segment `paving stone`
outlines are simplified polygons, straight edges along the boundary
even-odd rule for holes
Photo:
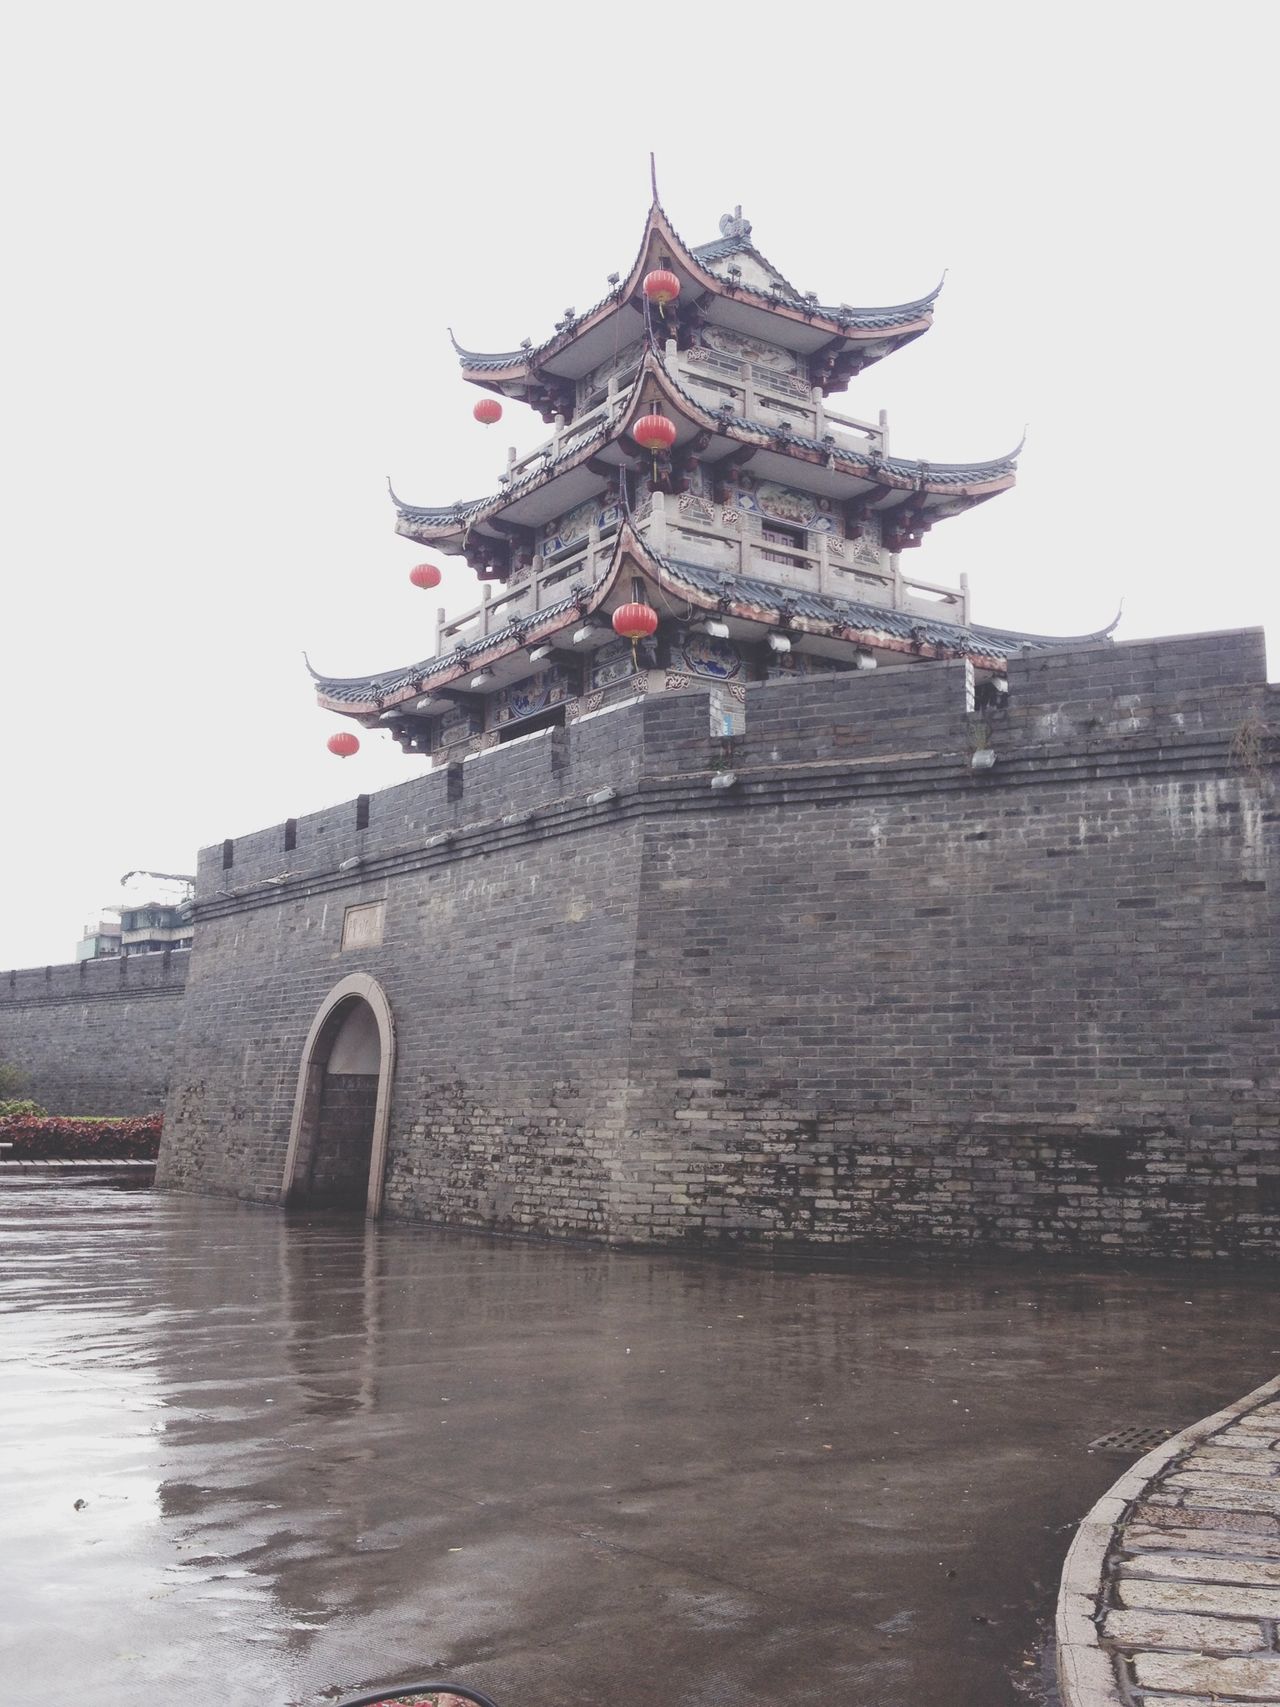
[[[1280,1517],[1280,1491],[1273,1493],[1250,1490],[1235,1491],[1225,1486],[1211,1491],[1188,1490],[1180,1495],[1192,1509],[1217,1509]],[[1156,1495],[1156,1500],[1162,1500],[1164,1496]]]
[[[1268,1470],[1280,1474],[1280,1453],[1249,1440],[1234,1436],[1221,1446],[1198,1449],[1181,1462],[1180,1469],[1196,1467],[1214,1468],[1233,1473],[1238,1469],[1261,1474]]]
[[[1253,1658],[1210,1658],[1205,1656],[1140,1653],[1134,1657],[1134,1669],[1139,1687],[1208,1692],[1212,1696],[1236,1697],[1249,1702],[1280,1700],[1280,1656]]]
[[[1272,1539],[1262,1535],[1242,1535],[1224,1530],[1192,1529],[1173,1524],[1167,1527],[1160,1527],[1147,1523],[1133,1523],[1124,1530],[1123,1543],[1126,1552],[1137,1553],[1152,1549],[1163,1549],[1248,1556],[1263,1560],[1280,1560],[1280,1537]]]
[[[1167,1496],[1161,1501],[1157,1494],[1134,1508],[1133,1519],[1148,1523],[1176,1525],[1189,1529],[1213,1529],[1245,1534],[1256,1534],[1280,1538],[1280,1528],[1275,1519],[1267,1515],[1223,1510],[1201,1510],[1178,1506],[1176,1500]]]
[[[1247,1558],[1225,1557],[1216,1558],[1208,1555],[1187,1553],[1152,1553],[1121,1563],[1119,1574],[1121,1582],[1140,1576],[1196,1580],[1207,1582],[1280,1587],[1280,1561],[1261,1561]]]
[[[1161,1485],[1165,1488],[1178,1487],[1207,1491],[1241,1492],[1254,1491],[1280,1493],[1280,1482],[1274,1477],[1247,1474],[1243,1469],[1236,1473],[1226,1473],[1216,1468],[1205,1470],[1188,1469],[1173,1474]]]
[[[1218,1582],[1206,1583],[1189,1581],[1151,1580],[1124,1578],[1117,1583],[1116,1592],[1125,1606],[1175,1612],[1208,1613],[1223,1618],[1280,1619],[1280,1588],[1250,1587]]]
[[[1126,1610],[1108,1614],[1102,1632],[1104,1637],[1125,1648],[1172,1648],[1240,1654],[1257,1652],[1267,1647],[1261,1624],[1216,1617],[1155,1610]]]
[[[1134,1699],[1144,1707],[1234,1707],[1234,1703],[1225,1697],[1191,1696],[1183,1694],[1171,1695],[1163,1693],[1153,1693],[1144,1691]]]

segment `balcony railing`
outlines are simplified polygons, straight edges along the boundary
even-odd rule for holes
[[[548,467],[591,439],[605,422],[621,409],[625,398],[611,380],[608,394],[601,402],[566,425],[558,417],[551,437],[522,458],[510,453],[503,485],[512,485]]]
[[[933,616],[961,624],[967,622],[967,587],[949,588],[903,573],[897,560],[881,552],[875,562],[854,557],[855,543],[835,535],[781,526],[765,515],[740,512],[730,505],[717,505],[700,498],[669,499],[655,493],[653,511],[641,531],[665,555],[815,594],[873,604],[912,615]]]
[[[753,577],[796,590],[875,605],[912,615],[932,616],[962,624],[968,622],[968,587],[950,588],[903,573],[898,562],[881,551],[875,561],[855,556],[855,543],[836,535],[787,527],[771,518],[693,496],[676,499],[654,492],[631,518],[639,533],[661,553],[723,572]],[[520,581],[495,594],[486,586],[481,604],[447,622],[440,611],[436,647],[437,656],[479,640],[590,585],[605,571],[612,554],[616,523],[604,529],[594,529],[547,560],[538,556]]]
[[[573,592],[590,586],[604,570],[611,558],[617,522],[603,529],[593,529],[549,558],[535,557],[533,565],[518,582],[510,584],[495,596],[489,586],[484,587],[481,604],[448,621],[440,611],[435,650],[438,656],[491,635],[518,618],[533,616],[538,610],[562,600]]]
[[[837,445],[865,452],[875,449],[887,454],[887,429],[883,416],[877,424],[838,414],[827,407],[819,387],[809,388],[801,379],[751,362],[737,362],[713,350],[696,347],[677,353],[668,345],[667,360],[681,384],[713,410],[727,404],[734,415],[772,427],[785,420],[800,434],[820,442],[829,435]]]

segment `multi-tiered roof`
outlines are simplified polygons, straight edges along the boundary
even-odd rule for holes
[[[405,748],[445,756],[629,694],[715,682],[738,696],[746,679],[913,659],[968,657],[980,671],[999,673],[1011,651],[1076,643],[970,625],[967,588],[944,588],[904,574],[900,560],[934,525],[1013,486],[1018,452],[973,464],[930,463],[891,455],[886,425],[833,413],[826,400],[855,374],[928,330],[939,288],[910,303],[871,309],[828,305],[798,290],[755,248],[740,210],[722,220],[720,239],[691,249],[678,235],[655,197],[635,263],[601,302],[581,316],[568,309],[549,339],[496,355],[457,348],[465,379],[538,410],[555,427],[549,441],[521,460],[512,455],[494,493],[463,503],[423,507],[394,498],[398,533],[437,550],[462,555],[487,585],[480,609],[439,627],[435,657],[357,680],[315,677],[321,704],[371,725],[390,724]],[[618,605],[638,597],[650,601],[663,618],[653,645],[639,655],[615,640],[606,620]],[[675,442],[657,454],[638,445],[632,429],[655,412],[673,424]],[[680,295],[659,314],[644,293],[644,280],[657,270],[676,275]]]

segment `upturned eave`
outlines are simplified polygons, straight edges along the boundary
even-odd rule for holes
[[[961,511],[1013,487],[1020,446],[1004,456],[975,463],[939,463],[885,456],[875,449],[862,452],[831,440],[821,441],[724,412],[710,410],[680,384],[657,349],[648,349],[630,388],[597,423],[582,431],[569,430],[554,457],[550,447],[536,469],[496,494],[447,506],[414,506],[391,494],[397,511],[396,532],[413,541],[455,554],[465,552],[469,536],[478,530],[500,539],[505,531],[497,522],[536,525],[540,517],[530,514],[533,498],[588,464],[596,464],[597,490],[606,491],[613,469],[628,464],[644,467],[649,460],[629,436],[636,419],[656,407],[669,415],[677,425],[676,455],[688,451],[693,440],[700,441],[695,452],[711,461],[748,448],[765,457],[772,477],[784,482],[801,465],[823,470],[823,482],[835,498],[866,498],[877,511],[912,505],[933,521]]]
[[[607,567],[591,586],[441,656],[365,678],[329,678],[309,667],[320,706],[374,728],[389,711],[412,709],[412,701],[459,687],[480,669],[496,667],[516,653],[551,642],[592,615],[606,615],[633,596],[635,575],[652,585],[659,609],[682,618],[705,612],[798,637],[807,635],[904,659],[968,659],[979,669],[1003,673],[1009,657],[1025,650],[1054,651],[1101,643],[1110,637],[1118,620],[1089,635],[1058,637],[966,625],[782,586],[673,559],[650,548],[629,520],[621,527]]]
[[[598,355],[573,359],[573,351],[613,316],[627,311],[632,322],[613,340],[615,347],[633,342],[645,326],[642,285],[645,274],[659,266],[675,272],[682,282],[681,302],[708,296],[759,308],[804,336],[799,342],[810,355],[833,345],[858,354],[860,367],[879,359],[928,330],[942,281],[926,295],[905,303],[868,308],[822,305],[787,286],[776,291],[723,278],[675,230],[661,204],[652,203],[637,257],[625,279],[590,309],[559,327],[553,335],[540,343],[505,352],[479,352],[464,347],[450,334],[465,380],[518,400],[526,400],[542,378],[562,382],[580,377],[597,365]],[[739,247],[776,274],[777,270],[748,243]],[[700,245],[703,251],[724,249],[724,243]],[[885,345],[873,354],[870,346]]]

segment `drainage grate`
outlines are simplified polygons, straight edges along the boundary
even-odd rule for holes
[[[1179,1430],[1168,1426],[1149,1424],[1136,1424],[1122,1427],[1107,1433],[1090,1442],[1087,1448],[1088,1452],[1100,1452],[1131,1456],[1140,1456],[1153,1449],[1172,1437]]]

